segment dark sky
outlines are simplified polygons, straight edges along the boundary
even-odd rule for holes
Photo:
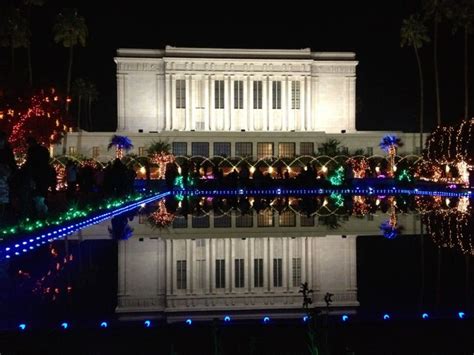
[[[55,14],[64,6],[74,6],[86,19],[89,30],[88,47],[76,49],[73,77],[87,77],[96,82],[100,93],[100,100],[93,111],[97,129],[102,130],[115,130],[116,106],[114,54],[117,48],[162,48],[166,45],[241,48],[310,48],[314,51],[355,51],[359,62],[357,69],[357,94],[360,105],[358,109],[357,126],[358,130],[417,130],[418,97],[419,93],[416,61],[412,48],[400,48],[400,26],[403,18],[416,9],[416,1],[404,0],[370,1],[314,1],[306,3],[273,3],[257,8],[257,3],[218,3],[206,5],[202,3],[191,5],[181,2],[169,5],[138,0],[121,5],[117,3],[67,0],[49,0],[45,6],[34,13],[33,41],[34,71],[46,81],[65,81],[67,64],[67,50],[55,44],[52,39],[51,29]],[[447,24],[441,25],[440,58],[441,91],[443,119],[448,122],[457,121],[463,114],[463,48],[461,35],[452,36]],[[432,47],[429,43],[421,52],[424,68],[426,105],[425,124],[429,129],[434,123],[434,97]]]

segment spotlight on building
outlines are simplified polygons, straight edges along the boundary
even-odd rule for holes
[[[263,323],[266,324],[270,323],[270,317],[266,316],[264,317],[263,318]]]
[[[18,327],[20,331],[24,331],[26,328],[26,324],[24,323],[22,323],[18,325]]]
[[[388,314],[384,314],[383,316],[383,320],[389,320],[390,319],[390,315]]]
[[[309,320],[309,316],[308,315],[304,315],[302,319],[303,319],[303,322],[307,322]]]
[[[185,323],[188,325],[192,325],[192,320],[193,319],[189,318],[187,319],[186,319]]]
[[[458,316],[460,319],[464,319],[466,315],[465,316],[465,312],[461,312],[463,311],[459,312],[458,311]]]
[[[67,322],[62,322],[64,323],[61,323],[60,327],[65,330],[68,329],[69,325]]]
[[[349,320],[349,316],[344,314],[341,318],[343,322],[345,322]]]
[[[151,326],[151,321],[149,320],[145,320],[144,323],[144,327],[146,328],[150,328]]]
[[[224,322],[229,323],[231,321],[231,317],[229,316],[225,316],[224,318]]]
[[[107,328],[108,327],[108,323],[106,321],[102,321],[100,324],[100,327],[103,328]]]
[[[429,314],[427,313],[423,313],[421,317],[423,318],[421,319],[428,319],[429,318]]]

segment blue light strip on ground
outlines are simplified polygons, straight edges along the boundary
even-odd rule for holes
[[[77,220],[65,222],[63,225],[57,226],[33,233],[21,236],[16,236],[5,241],[0,247],[0,259],[9,259],[16,256],[22,255],[41,246],[74,233],[89,226],[100,223],[106,220],[135,209],[144,204],[147,204],[170,195],[169,190],[167,192],[156,194],[128,204],[116,209],[104,212],[100,212],[92,216]]]
[[[282,188],[266,189],[212,189],[176,190],[172,192],[174,195],[197,196],[281,196],[320,195],[330,195],[333,193],[337,193],[345,195],[423,195],[449,197],[466,197],[473,198],[472,191],[453,191],[425,190],[416,188],[412,189],[400,188],[395,187],[391,188],[376,189],[372,188],[357,188],[331,188],[327,189],[319,188],[286,189]]]

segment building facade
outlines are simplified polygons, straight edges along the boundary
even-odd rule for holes
[[[253,49],[191,48],[166,46],[164,50],[142,49],[118,49],[114,59],[117,66],[117,133],[131,138],[135,147],[133,154],[142,155],[151,142],[161,140],[169,143],[175,155],[227,156],[286,157],[315,154],[319,146],[330,139],[337,139],[347,153],[363,150],[365,154],[382,154],[378,147],[381,137],[389,132],[361,132],[356,130],[356,67],[355,52],[312,52],[309,48],[293,50]],[[109,160],[114,154],[107,151],[107,145],[113,132],[77,132],[68,134],[66,153],[77,153],[103,160]],[[397,132],[404,144],[399,153],[415,153],[420,150],[418,134]]]

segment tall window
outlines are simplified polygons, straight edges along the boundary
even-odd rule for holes
[[[252,143],[250,142],[236,142],[235,145],[235,156],[240,157],[252,156]]]
[[[239,228],[246,228],[253,227],[253,215],[251,214],[236,215],[236,227]]]
[[[254,100],[253,108],[256,109],[262,109],[262,94],[263,82],[261,81],[254,81],[253,84],[253,102]]]
[[[261,211],[259,212],[257,216],[257,226],[260,227],[273,227],[274,225],[273,211],[269,209],[265,209],[267,210]]]
[[[209,143],[207,142],[192,142],[192,147],[191,145],[192,154],[193,156],[197,155],[207,157],[209,156]]]
[[[265,158],[271,158],[273,155],[273,143],[257,143],[257,157],[258,159]]]
[[[263,287],[263,259],[259,258],[261,259],[254,259],[254,287]]]
[[[241,109],[245,108],[243,106],[243,81],[239,80],[240,81],[234,81],[234,109]]]
[[[244,259],[235,259],[235,288],[243,288],[244,286]]]
[[[186,83],[184,79],[179,79],[181,80],[176,80],[176,108],[179,109],[185,109],[186,107]]]
[[[215,109],[224,109],[224,80],[216,80],[215,83]]]
[[[282,287],[282,259],[280,258],[274,258],[273,261],[273,286],[276,287]]]
[[[199,289],[204,289],[205,287],[205,281],[206,275],[205,264],[206,260],[204,259],[199,259],[197,260],[196,261],[196,273],[197,277],[196,288]]]
[[[314,143],[312,142],[301,142],[300,145],[300,155],[313,155],[314,153]]]
[[[215,278],[216,288],[225,288],[225,260],[223,259],[217,259],[216,262]]]
[[[146,156],[147,154],[147,149],[144,147],[139,147],[138,150],[138,155],[141,156]]]
[[[183,155],[187,155],[187,142],[173,142],[172,145],[172,150],[174,155],[176,156]]]
[[[223,142],[216,142],[213,144],[214,152],[214,156],[218,155],[219,156],[230,157],[231,155],[231,143]]]
[[[177,278],[177,289],[186,289],[187,284],[186,273],[186,260],[178,260],[177,263],[177,274],[176,272]]]
[[[300,82],[298,81],[292,81],[291,84],[291,108],[294,109],[300,109]]]
[[[296,225],[296,215],[293,210],[288,210],[286,211],[282,211],[279,215],[279,226],[282,227],[295,227]]]
[[[301,258],[293,258],[292,261],[292,283],[293,287],[300,287],[301,283]]]
[[[279,152],[279,156],[283,158],[293,158],[295,155],[295,143],[279,143],[279,149],[278,147]]]
[[[273,81],[272,84],[272,108],[275,109],[281,109],[281,81]]]

